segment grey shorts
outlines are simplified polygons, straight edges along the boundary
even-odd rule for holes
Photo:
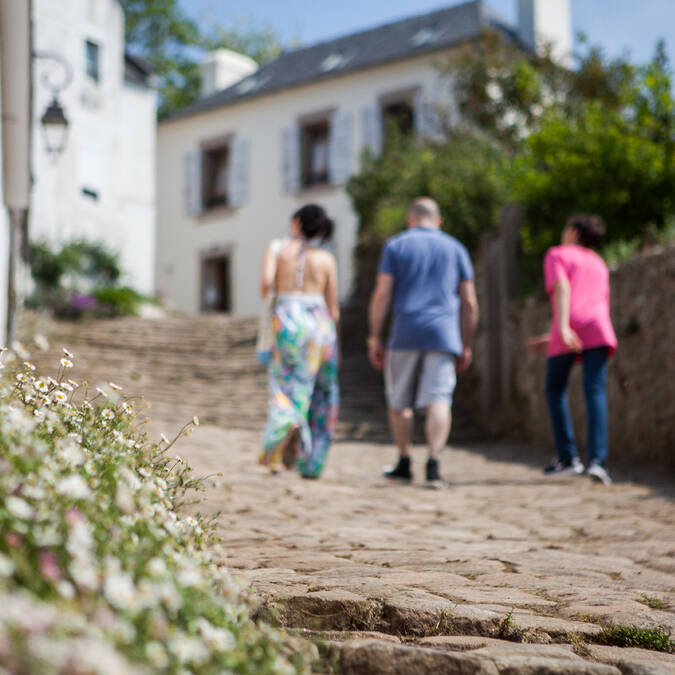
[[[384,368],[386,396],[389,407],[394,410],[403,410],[409,408],[424,408],[435,402],[444,402],[451,406],[456,382],[455,357],[448,352],[404,350],[387,350]]]

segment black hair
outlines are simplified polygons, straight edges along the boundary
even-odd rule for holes
[[[300,229],[303,235],[307,239],[313,239],[319,237],[324,241],[329,240],[332,235],[334,227],[334,223],[327,215],[324,209],[320,206],[316,204],[307,204],[293,214],[293,219],[298,218],[300,225]]]
[[[576,214],[568,218],[566,225],[576,230],[579,238],[579,243],[583,246],[590,248],[595,248],[600,245],[606,232],[606,227],[604,221],[600,216],[591,214]]]

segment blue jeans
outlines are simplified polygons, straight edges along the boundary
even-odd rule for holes
[[[604,466],[608,453],[608,418],[606,388],[608,351],[606,347],[583,350],[581,357],[583,366],[583,387],[586,401],[588,434],[587,451],[589,463],[597,462]],[[578,355],[571,353],[547,358],[546,393],[558,459],[563,462],[569,462],[578,456],[573,427],[567,396],[567,385],[570,371]]]

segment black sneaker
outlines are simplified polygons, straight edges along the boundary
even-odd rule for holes
[[[439,472],[439,467],[438,460],[433,458],[429,458],[426,464],[426,486],[435,489],[441,489],[447,487],[447,483],[441,479]]]
[[[383,467],[382,474],[385,478],[407,483],[412,482],[413,478],[410,466],[410,457],[400,457],[396,467],[387,466]]]
[[[576,457],[571,460],[566,461],[558,460],[555,461],[543,470],[544,475],[552,478],[569,476],[582,474],[584,471],[584,466],[579,459]]]

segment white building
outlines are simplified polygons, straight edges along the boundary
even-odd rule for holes
[[[306,202],[319,202],[337,222],[335,248],[339,266],[341,299],[348,295],[352,280],[352,254],[356,241],[358,223],[343,185],[356,170],[364,147],[379,152],[390,119],[406,130],[430,137],[439,133],[438,102],[453,111],[448,83],[442,82],[437,65],[458,46],[477,39],[485,28],[494,28],[522,44],[536,44],[543,25],[543,5],[560,4],[562,16],[569,0],[521,0],[521,31],[507,26],[477,1],[400,21],[284,54],[259,69],[251,61],[229,52],[214,53],[203,67],[206,88],[200,101],[158,125],[158,198],[157,291],[184,312],[227,311],[242,315],[255,313],[259,308],[258,281],[261,260],[268,240],[287,233],[291,214]],[[546,36],[569,33],[569,7],[566,22],[547,27]]]
[[[33,121],[32,166],[34,182],[31,202],[30,235],[32,240],[44,240],[55,246],[77,238],[101,243],[120,254],[122,268],[126,274],[122,281],[145,293],[154,293],[156,114],[156,92],[150,85],[150,73],[145,65],[125,53],[123,12],[119,0],[32,0],[33,37]],[[52,97],[43,77],[56,84],[65,72],[55,61],[42,57],[55,53],[68,63],[72,71],[72,82],[57,95],[70,124],[65,151],[55,162],[46,151],[40,120]]]

